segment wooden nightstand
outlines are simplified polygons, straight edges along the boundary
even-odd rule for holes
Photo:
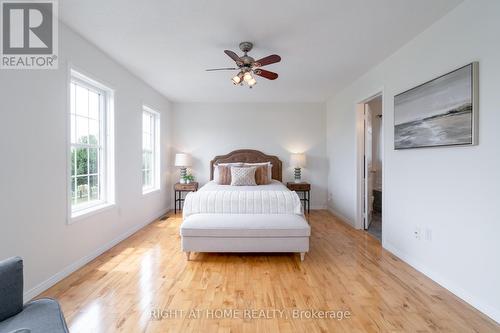
[[[298,183],[292,182],[287,182],[287,188],[293,191],[302,193],[302,196],[301,201],[303,201],[304,209],[308,214],[310,211],[310,192],[311,186],[309,183],[305,182]]]
[[[176,215],[177,211],[177,207],[179,207],[179,210],[182,210],[182,204],[184,200],[183,196],[182,195],[183,192],[193,192],[197,191],[198,187],[198,183],[196,182],[192,182],[188,184],[175,183],[174,188],[174,193],[175,197],[174,204],[174,212]]]

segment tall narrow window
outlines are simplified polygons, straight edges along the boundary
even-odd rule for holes
[[[160,188],[159,174],[160,164],[160,154],[159,145],[160,125],[159,127],[160,117],[159,113],[145,106],[143,107],[142,122],[142,173],[143,193],[147,193],[156,190]]]
[[[70,117],[71,129],[70,152],[71,216],[75,217],[109,204],[113,203],[112,172],[112,159],[111,155],[112,147],[110,128],[112,123],[111,111],[112,99],[112,91],[98,83],[72,70],[70,88]]]

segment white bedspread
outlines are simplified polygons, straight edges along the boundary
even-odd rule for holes
[[[271,183],[267,185],[247,186],[242,186],[220,185],[214,181],[210,181],[203,186],[197,191],[239,191],[237,192],[244,191],[289,191],[287,187],[282,183],[276,180],[271,180]]]
[[[191,192],[186,196],[183,208],[183,217],[185,218],[194,214],[293,214],[302,215],[302,206],[297,193],[289,190],[282,184],[278,182],[274,182],[268,185],[254,186],[230,186],[218,185],[211,181],[197,192]]]

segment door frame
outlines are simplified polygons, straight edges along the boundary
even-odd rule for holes
[[[373,190],[373,186],[375,182],[374,176],[372,172],[374,162],[373,149],[373,111],[371,110],[370,103],[376,99],[374,99],[363,104],[364,110],[363,114],[364,126],[363,136],[364,142],[364,154],[363,183],[364,187],[363,194],[364,199],[363,210],[363,229],[368,230],[372,219],[373,207],[370,207],[370,202],[372,205]],[[370,137],[367,135],[369,131],[367,125],[370,124]],[[370,155],[370,159],[368,159],[368,155]],[[371,194],[369,190],[372,190]],[[371,147],[367,145],[368,143]]]
[[[365,186],[364,173],[365,162],[364,157],[365,129],[364,128],[365,104],[376,98],[381,97],[382,101],[382,123],[380,140],[382,141],[381,147],[382,147],[381,155],[382,165],[382,202],[383,200],[382,207],[383,207],[382,214],[386,211],[385,200],[385,171],[386,167],[385,162],[385,131],[384,127],[385,121],[385,97],[384,90],[382,87],[358,102],[355,107],[356,117],[356,215],[355,228],[363,230],[365,225],[364,216],[364,209],[365,195],[364,190]]]

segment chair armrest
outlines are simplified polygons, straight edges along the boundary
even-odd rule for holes
[[[0,322],[22,311],[23,307],[23,260],[19,257],[13,257],[0,262]]]

